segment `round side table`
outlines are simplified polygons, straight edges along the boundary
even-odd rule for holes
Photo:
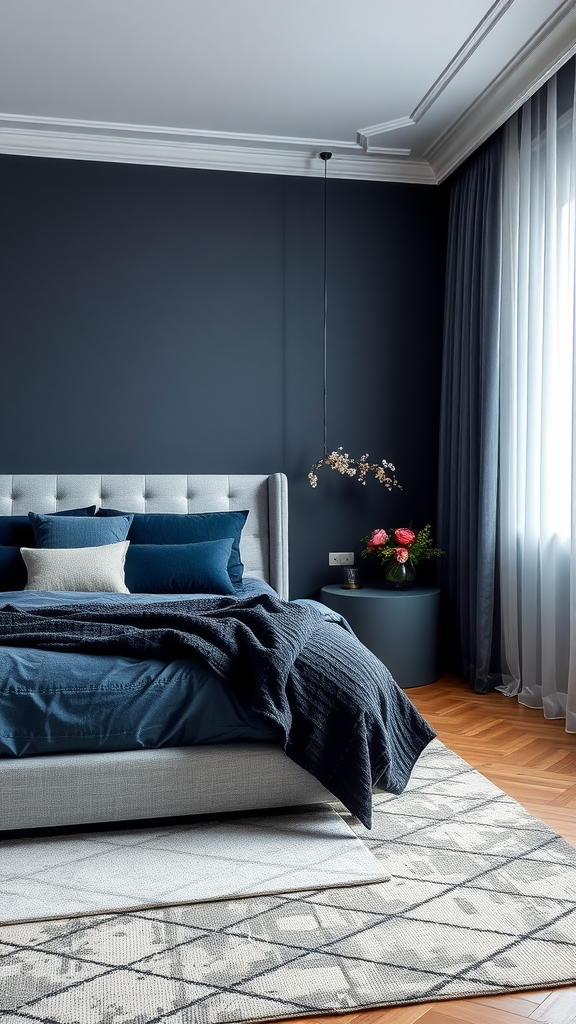
[[[430,684],[438,679],[438,629],[440,589],[432,587],[417,587],[407,590],[394,590],[367,586],[356,590],[347,590],[338,585],[327,585],[321,589],[321,601],[346,619],[360,640],[385,664],[400,687],[409,688]]]

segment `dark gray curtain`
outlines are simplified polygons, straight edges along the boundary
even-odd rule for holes
[[[483,693],[499,683],[499,653],[497,544],[499,320],[502,154],[502,134],[498,131],[456,174],[451,191],[447,259],[446,305],[441,408],[439,498],[439,543],[446,553],[438,562],[443,599],[443,643],[445,668],[463,675],[474,689]]]

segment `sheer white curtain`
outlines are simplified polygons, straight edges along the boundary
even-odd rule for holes
[[[529,707],[542,708],[546,718],[566,718],[566,731],[576,732],[576,423],[575,376],[576,124],[573,74],[553,77],[505,126],[500,357],[500,390],[499,543],[503,658],[509,672],[502,690]]]

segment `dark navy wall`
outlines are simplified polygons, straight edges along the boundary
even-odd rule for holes
[[[329,446],[394,461],[404,491],[390,494],[372,479],[364,488],[324,468],[316,492],[307,483],[306,472],[322,451],[322,181],[318,179],[12,157],[0,157],[0,320],[2,359],[0,379],[0,472],[288,473],[292,596],[303,596],[339,578],[339,570],[327,569],[328,550],[360,550],[360,537],[372,528],[414,521],[417,526],[435,519],[446,208],[446,190],[428,186],[329,180]]]

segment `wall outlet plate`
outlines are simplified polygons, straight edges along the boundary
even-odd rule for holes
[[[354,552],[329,552],[329,566],[352,566],[354,563]]]

